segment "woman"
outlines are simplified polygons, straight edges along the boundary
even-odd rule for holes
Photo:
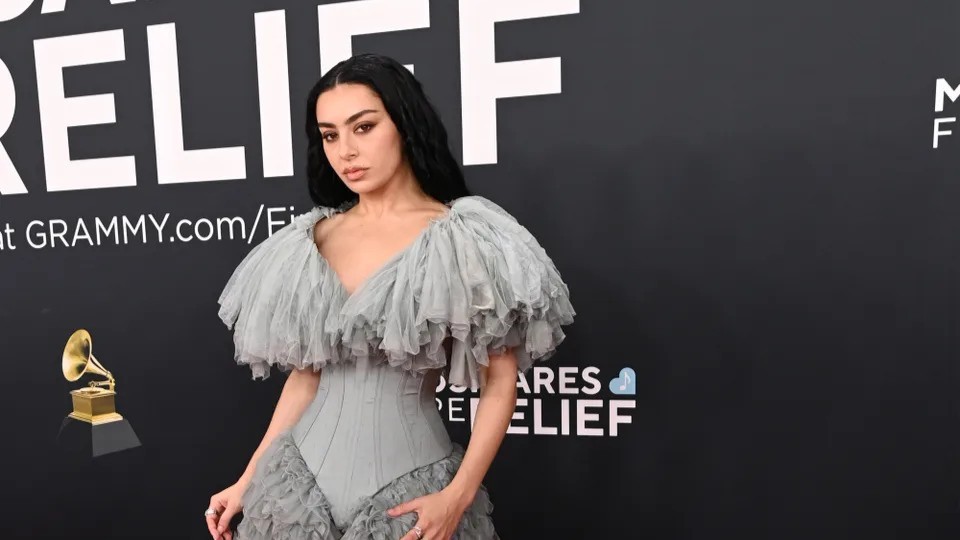
[[[239,481],[211,498],[206,520],[213,538],[235,538],[229,522],[242,508],[244,516],[235,533],[237,539],[400,539],[404,540],[495,539],[491,503],[481,482],[503,439],[515,407],[517,371],[551,355],[565,336],[559,325],[574,321],[568,290],[549,257],[530,233],[501,207],[467,191],[462,173],[448,149],[446,132],[414,76],[397,61],[378,55],[358,55],[338,64],[320,79],[308,96],[307,119],[309,192],[316,206],[254,248],[235,270],[220,298],[220,316],[234,331],[237,363],[249,365],[255,378],[267,378],[272,365],[289,374],[266,433]],[[450,440],[435,403],[435,391],[442,373],[454,384],[481,390],[470,442],[466,450]]]

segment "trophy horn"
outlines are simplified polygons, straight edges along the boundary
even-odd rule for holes
[[[106,377],[107,381],[90,382],[90,386],[99,386],[107,383],[112,392],[115,387],[115,380],[111,373],[96,359],[92,352],[92,339],[88,331],[84,329],[79,329],[70,336],[64,349],[62,357],[62,369],[64,377],[69,381],[76,381],[87,373],[96,374]]]

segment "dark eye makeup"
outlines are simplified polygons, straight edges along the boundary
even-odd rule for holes
[[[359,132],[364,133],[369,132],[374,126],[375,124],[367,122],[358,125],[356,129],[364,129]],[[328,138],[331,136],[335,137],[337,135],[336,132],[326,132],[321,134],[322,139],[327,142],[330,142],[334,139]]]

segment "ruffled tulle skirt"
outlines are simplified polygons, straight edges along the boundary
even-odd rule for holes
[[[236,540],[398,540],[412,529],[417,520],[415,512],[392,518],[385,511],[405,501],[441,490],[450,483],[461,463],[464,452],[462,447],[455,444],[453,452],[441,460],[413,470],[391,481],[369,497],[360,501],[349,513],[348,523],[335,523],[331,515],[330,505],[304,460],[289,431],[276,438],[260,459],[250,484],[243,497],[243,518],[236,531]],[[463,515],[453,539],[458,540],[499,540],[491,518],[493,506],[485,489],[482,485],[472,504]]]

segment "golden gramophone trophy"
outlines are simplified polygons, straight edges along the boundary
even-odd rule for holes
[[[116,385],[114,377],[96,358],[92,353],[92,338],[87,330],[79,329],[72,334],[68,340],[63,352],[61,366],[64,377],[71,382],[79,380],[84,374],[94,374],[104,376],[106,380],[90,381],[87,387],[71,390],[73,410],[63,421],[58,437],[58,442],[65,446],[84,448],[80,452],[85,454],[88,440],[92,457],[139,446],[140,442],[128,421],[118,414],[115,407]]]

